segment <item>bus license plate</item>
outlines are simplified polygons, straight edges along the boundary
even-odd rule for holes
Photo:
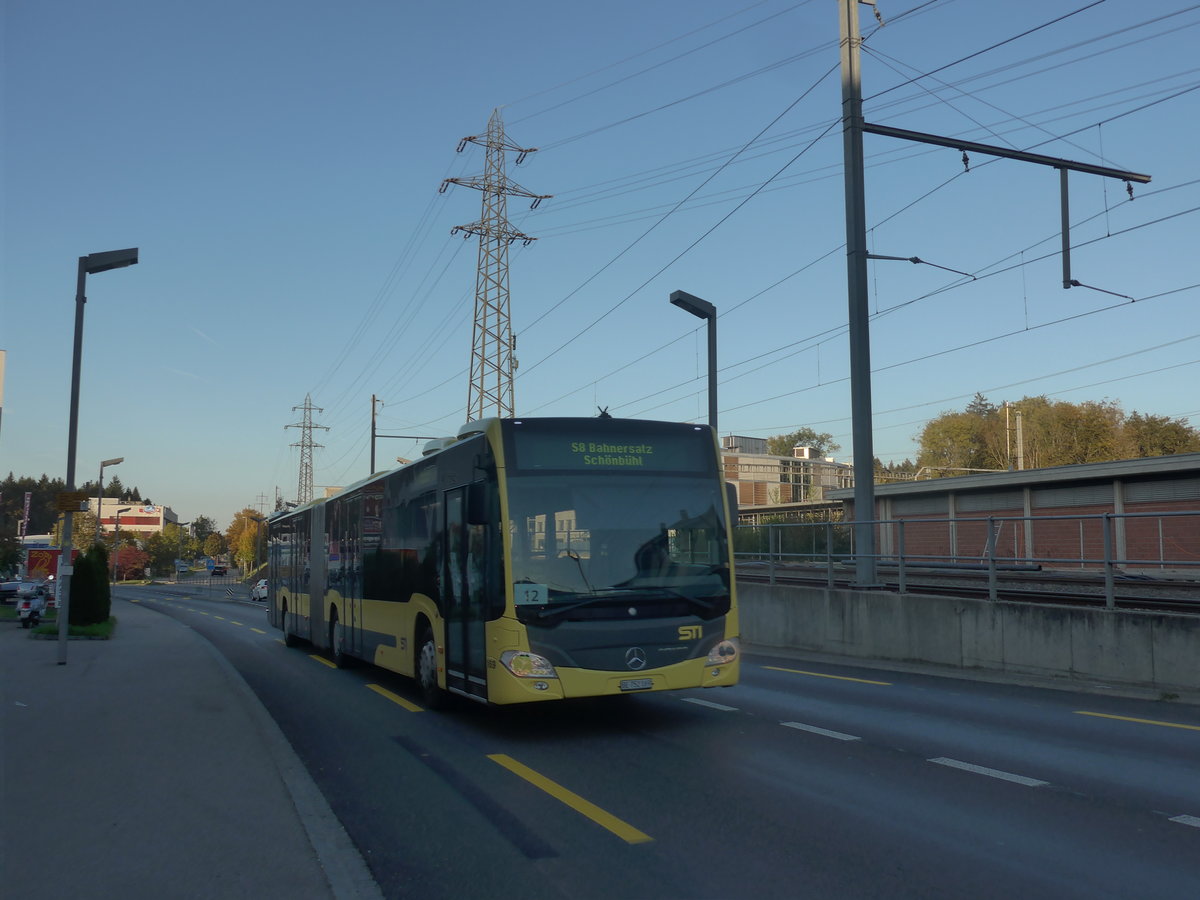
[[[652,678],[641,678],[639,679],[630,679],[622,680],[619,686],[622,691],[646,690],[651,688],[653,683]]]

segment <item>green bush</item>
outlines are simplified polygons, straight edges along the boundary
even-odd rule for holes
[[[70,588],[69,615],[69,624],[73,626],[86,626],[107,622],[111,609],[111,595],[108,574],[108,552],[102,545],[94,545],[76,560]]]

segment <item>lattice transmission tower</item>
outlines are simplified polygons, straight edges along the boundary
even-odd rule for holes
[[[314,442],[312,435],[313,429],[330,430],[327,426],[312,424],[312,412],[323,412],[322,408],[314,407],[311,402],[311,396],[307,394],[303,406],[293,406],[292,411],[303,410],[303,418],[301,422],[288,425],[284,428],[301,428],[301,439],[290,446],[300,447],[301,453],[297,494],[297,502],[301,505],[312,501],[313,481],[312,450],[324,446]]]
[[[528,246],[535,239],[511,227],[506,216],[506,200],[509,195],[532,198],[531,208],[553,195],[536,195],[506,177],[506,152],[517,152],[517,166],[536,148],[522,148],[506,137],[500,111],[498,107],[491,113],[486,134],[464,137],[456,148],[460,153],[469,142],[483,146],[487,152],[484,176],[445,179],[438,191],[443,193],[451,183],[482,191],[482,214],[479,222],[455,227],[450,234],[478,235],[479,240],[475,308],[467,413],[467,420],[483,418],[487,410],[494,409],[494,415],[504,417],[514,415],[513,372],[517,365],[515,357],[515,338],[511,331],[509,292],[508,246],[518,239]]]

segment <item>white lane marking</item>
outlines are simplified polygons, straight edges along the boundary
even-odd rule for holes
[[[781,722],[780,724],[787,727],[805,731],[843,741],[854,741],[861,740],[860,737],[796,722]]]
[[[994,769],[947,758],[935,758],[927,760],[933,763],[947,766],[1031,787],[1048,786],[1049,782],[1018,775]]]
[[[738,711],[737,708],[697,698],[690,698],[684,697],[683,701],[722,711]]]
[[[1170,821],[1176,822],[1198,828],[1200,828],[1200,817],[1198,817],[1187,815],[1179,815],[1181,816],[1172,817]]]

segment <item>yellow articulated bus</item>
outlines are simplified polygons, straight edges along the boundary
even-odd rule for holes
[[[448,692],[495,704],[733,685],[738,681],[740,657],[731,527],[736,511],[724,484],[715,434],[709,426],[610,418],[497,418],[468,423],[453,437],[428,443],[422,459],[375,475],[328,497],[269,519],[269,618],[291,646],[300,638],[326,650],[340,666],[357,658],[415,679],[428,705],[438,707]]]

